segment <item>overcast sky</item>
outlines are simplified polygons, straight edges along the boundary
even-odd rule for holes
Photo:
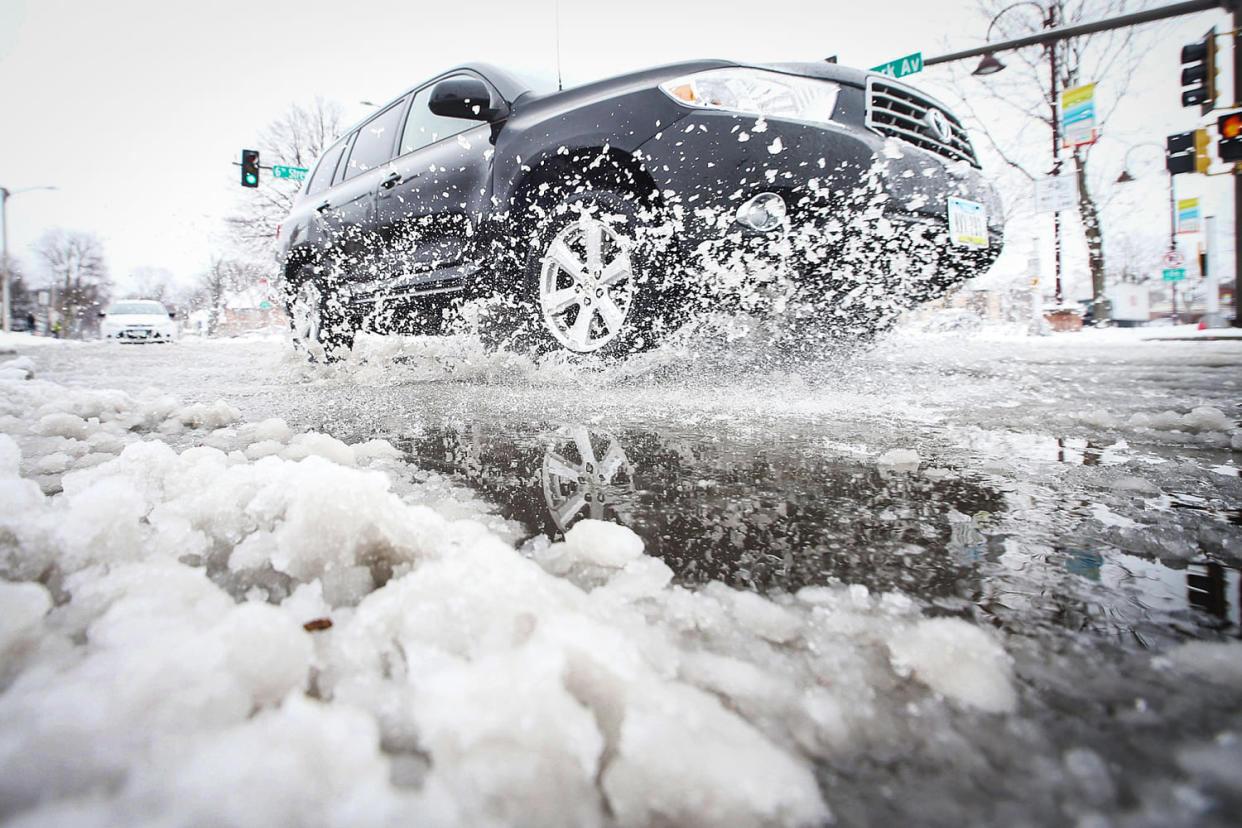
[[[138,266],[165,267],[184,280],[203,269],[223,241],[222,216],[250,192],[240,187],[234,162],[260,129],[290,105],[319,96],[342,103],[351,121],[368,111],[358,102],[387,100],[424,78],[464,61],[483,60],[550,79],[556,75],[555,0],[464,3],[364,0],[341,4],[263,0],[218,0],[193,4],[170,1],[0,0],[0,184],[11,189],[56,184],[58,191],[21,193],[9,201],[9,247],[33,271],[38,267],[30,245],[52,226],[89,231],[101,236],[112,272],[120,283]],[[560,17],[561,68],[567,86],[635,68],[702,56],[763,60],[819,60],[835,53],[844,64],[866,67],[919,50],[929,56],[982,43],[986,24],[972,0],[887,0],[883,3],[784,0],[726,3],[715,0],[628,0],[624,3],[561,2]],[[1179,45],[1228,17],[1213,11],[1165,27],[1170,36],[1151,51],[1142,79],[1115,131],[1119,158],[1126,145],[1197,126],[1196,113],[1176,106]],[[1133,156],[1151,177],[1141,213],[1160,231],[1162,180],[1158,150]],[[1196,176],[1182,176],[1178,197],[1201,189],[1213,205],[1224,189]],[[935,66],[909,80],[934,88],[948,73]]]

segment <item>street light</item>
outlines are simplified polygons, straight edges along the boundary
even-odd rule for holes
[[[1045,46],[1050,62],[1052,133],[1053,176],[1059,176],[1061,165],[1060,159],[1058,86],[1056,41],[1049,41]],[[989,42],[995,24],[1007,12],[1020,6],[1028,5],[1039,9],[1043,16],[1042,25],[1045,30],[1056,29],[1056,6],[1054,2],[1046,8],[1033,0],[1021,0],[1001,10],[990,21],[985,37],[985,43]],[[1055,281],[1055,300],[1059,305],[1062,300],[1062,252],[1060,212],[1056,211],[1054,215]],[[978,66],[971,74],[978,76],[986,76],[994,74],[1005,68],[1004,64],[990,53],[985,53]]]
[[[1147,147],[1157,148],[1164,156],[1165,146],[1156,142],[1141,142],[1128,148],[1123,159],[1123,170],[1116,180],[1116,183],[1129,183],[1137,180],[1131,173],[1129,169],[1129,160],[1133,151]],[[1169,179],[1170,225],[1170,250],[1176,249],[1176,206],[1174,186],[1174,176],[1170,171]]]
[[[1165,151],[1165,146],[1156,142],[1141,142],[1128,148],[1123,159],[1123,170],[1116,180],[1117,183],[1129,183],[1137,180],[1130,172],[1129,168],[1130,164],[1129,160],[1133,151],[1147,147],[1153,147],[1159,150],[1163,158]],[[1170,251],[1176,250],[1176,220],[1177,216],[1174,183],[1174,174],[1170,170],[1169,175],[1170,239]],[[1175,280],[1171,283],[1172,297],[1172,314],[1175,322],[1178,318],[1177,303],[1177,284]]]
[[[2,317],[2,331],[8,333],[11,329],[11,317],[10,294],[7,248],[7,201],[9,197],[20,193],[38,190],[56,190],[57,186],[39,185],[11,191],[0,185],[0,280],[3,284],[2,291],[2,306],[0,310]]]
[[[972,73],[972,75],[979,76],[985,76],[997,73],[1005,68],[1005,64],[1003,63],[991,53],[987,53],[982,58],[978,66]]]

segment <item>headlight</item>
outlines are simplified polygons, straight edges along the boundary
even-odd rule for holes
[[[748,114],[821,122],[830,121],[840,87],[831,82],[754,69],[728,68],[698,73],[661,84],[660,89],[679,103],[696,108],[724,110]]]

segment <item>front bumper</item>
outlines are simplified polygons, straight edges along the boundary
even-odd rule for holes
[[[712,111],[691,111],[641,147],[641,159],[654,180],[674,224],[677,241],[683,252],[694,250],[701,244],[746,231],[734,221],[737,207],[760,192],[776,192],[786,199],[792,233],[812,227],[848,245],[851,233],[888,232],[895,228],[944,230],[944,242],[948,247],[948,199],[953,196],[985,205],[990,255],[964,252],[951,256],[969,260],[994,259],[999,253],[1003,228],[999,198],[977,169],[962,161],[954,162],[860,126],[839,123],[811,124]]]
[[[102,335],[105,340],[126,343],[155,342],[170,342],[175,340],[175,333],[168,330],[156,328],[135,326],[120,329],[103,331]]]

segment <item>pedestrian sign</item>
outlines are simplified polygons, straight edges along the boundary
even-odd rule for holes
[[[897,78],[923,71],[923,57],[920,51],[901,58],[896,59],[872,68],[870,71],[888,75],[892,77]]]
[[[1185,279],[1186,275],[1186,270],[1183,268],[1172,268],[1163,270],[1163,281],[1180,281]]]
[[[308,168],[302,168],[287,166],[273,165],[272,170],[274,178],[281,178],[295,180],[303,180],[308,172]]]

